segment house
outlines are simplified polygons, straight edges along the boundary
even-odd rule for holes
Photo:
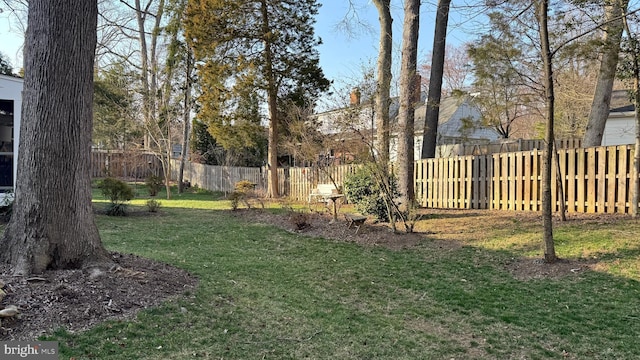
[[[603,146],[626,145],[635,143],[635,108],[630,99],[628,90],[617,90],[612,92],[609,115],[606,121],[601,144]]]
[[[18,144],[22,103],[23,78],[6,75],[0,75],[0,199],[4,199],[7,193],[11,193],[14,189],[17,170],[17,164]]]
[[[480,109],[473,104],[471,94],[461,96],[451,96],[441,99],[437,140],[438,149],[436,154],[437,158],[450,156],[453,146],[459,144],[486,144],[497,140],[501,137],[492,127],[482,124]],[[352,130],[358,131],[362,138],[371,143],[375,140],[375,120],[372,103],[360,103],[359,97],[352,92],[349,107],[324,112],[316,115],[320,130],[323,134],[336,137],[340,137],[346,123]],[[419,159],[421,155],[424,120],[426,113],[426,101],[424,93],[416,107],[414,117],[415,121],[414,158]],[[392,98],[389,111],[391,122],[390,156],[393,161],[397,156],[397,119],[399,107],[398,98]],[[339,156],[343,153],[332,148],[329,152],[332,156]],[[348,146],[352,149],[353,145]]]
[[[473,145],[486,144],[498,140],[500,137],[493,127],[484,125],[481,120],[482,116],[479,108],[473,104],[472,95],[464,95],[462,96],[449,96],[442,99],[440,103],[437,136],[437,144],[436,157],[447,157],[452,155],[451,150],[457,144]],[[421,155],[424,126],[426,111],[426,103],[423,103],[415,108],[414,117],[415,124],[414,131],[415,136],[414,141],[414,159],[420,159]],[[395,159],[396,137],[392,133],[391,158]]]

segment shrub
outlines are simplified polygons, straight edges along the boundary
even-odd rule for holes
[[[150,196],[156,196],[164,184],[164,183],[163,179],[159,176],[153,175],[149,175],[145,180],[145,185],[147,186],[149,193]]]
[[[14,198],[14,193],[12,192],[8,192],[4,194],[4,196],[0,202],[0,220],[8,222],[11,216],[13,210]]]
[[[311,227],[310,218],[309,214],[305,213],[292,211],[289,218],[290,222],[296,227],[296,230],[303,230],[307,228]]]
[[[134,198],[134,194],[133,190],[129,185],[122,181],[111,178],[105,178],[100,182],[99,187],[104,197],[111,201],[110,202],[106,209],[106,214],[112,216],[122,216],[126,215],[127,202]]]
[[[235,190],[239,192],[247,193],[252,192],[255,188],[255,184],[247,180],[241,180],[235,184]]]
[[[238,209],[239,203],[242,200],[244,200],[244,194],[240,192],[236,191],[234,191],[230,194],[229,198],[231,202],[231,207],[234,211]]]
[[[375,178],[375,170],[367,166],[358,169],[354,174],[345,178],[344,185],[344,190],[347,201],[354,204],[357,211],[366,214],[374,215],[379,221],[385,222],[389,221],[388,211],[385,202],[383,193]],[[398,196],[397,185],[395,178],[391,177],[391,185],[393,192],[393,197]]]
[[[240,202],[242,201],[247,207],[247,208],[251,208],[250,200],[257,200],[261,205],[264,209],[264,204],[257,195],[255,189],[256,184],[251,182],[247,180],[241,180],[235,184],[235,190],[231,193],[229,197],[231,204],[232,210],[237,210]]]
[[[161,202],[154,199],[149,199],[148,201],[147,199],[146,205],[149,212],[157,212],[161,205]]]
[[[106,207],[106,212],[105,210],[106,215],[111,216],[126,216],[127,214],[127,204],[125,203],[109,203]]]

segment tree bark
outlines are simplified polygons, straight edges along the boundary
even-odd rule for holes
[[[183,130],[183,140],[178,179],[178,192],[183,194],[184,188],[184,170],[186,162],[188,158],[189,150],[189,142],[191,122],[191,117],[190,115],[191,111],[192,71],[192,54],[190,49],[186,49],[185,62],[186,60],[186,86],[184,96]]]
[[[543,161],[542,194],[543,229],[544,251],[544,256],[545,262],[550,263],[557,261],[555,250],[553,235],[552,210],[551,177],[551,169],[553,162],[554,138],[554,90],[553,75],[552,54],[550,48],[548,28],[548,0],[540,0],[536,9],[539,26],[539,31],[544,70],[544,83],[546,98],[546,114],[547,120],[545,137],[546,145]]]
[[[14,273],[24,275],[42,272],[47,269],[59,269],[106,265],[111,263],[109,255],[102,245],[94,219],[91,201],[90,154],[92,127],[93,70],[96,40],[97,0],[30,0],[26,38],[25,77],[14,211],[0,243],[0,260],[13,266]]]
[[[400,104],[398,118],[399,131],[398,142],[398,189],[401,195],[401,209],[409,209],[414,199],[414,127],[415,95],[419,89],[417,85],[417,58],[420,0],[406,0],[405,2],[400,83]]]
[[[279,191],[277,149],[278,139],[277,92],[275,81],[275,77],[273,69],[273,56],[271,46],[271,39],[269,39],[270,28],[269,23],[269,15],[266,1],[262,0],[261,5],[262,25],[264,40],[264,47],[265,72],[267,91],[267,98],[269,118],[268,143],[268,162],[267,166],[268,176],[268,196],[274,198],[279,197]]]
[[[385,169],[389,161],[390,129],[389,113],[390,101],[391,68],[392,60],[392,18],[390,10],[390,0],[372,0],[378,10],[380,27],[380,36],[379,51],[377,63],[377,88],[375,102],[376,143],[375,147],[378,153],[378,159]]]
[[[437,9],[435,27],[433,51],[428,93],[428,97],[426,107],[425,121],[423,133],[423,140],[421,157],[424,159],[429,158],[434,158],[437,144],[437,131],[439,116],[439,109],[441,97],[446,45],[446,35],[448,24],[448,17],[451,0],[439,0]]]
[[[634,99],[635,111],[634,115],[635,119],[635,136],[634,157],[633,164],[634,174],[632,177],[632,183],[633,192],[631,210],[632,215],[636,218],[640,217],[640,211],[639,207],[640,199],[640,65],[638,62],[638,57],[634,55],[634,77],[633,81],[634,85]]]
[[[599,146],[601,145],[605,124],[609,114],[611,97],[614,82],[619,58],[620,45],[623,29],[623,15],[626,11],[628,4],[628,0],[614,0],[605,5],[605,20],[604,47],[593,100],[583,140],[583,147]]]

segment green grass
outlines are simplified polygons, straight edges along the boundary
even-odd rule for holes
[[[497,230],[485,227],[483,235],[463,237],[464,245],[441,249],[428,239],[416,248],[400,251],[295,235],[266,224],[247,224],[222,209],[229,208],[229,202],[207,193],[177,195],[171,200],[163,200],[160,216],[119,218],[96,216],[104,244],[111,250],[129,252],[170,263],[191,272],[201,280],[196,291],[159,307],[144,311],[133,321],[111,321],[77,335],[60,330],[47,339],[61,342],[62,359],[305,359],[640,359],[640,288],[638,270],[637,223],[629,221],[583,226],[563,225],[557,229],[558,253],[567,258],[600,258],[606,266],[600,271],[589,271],[559,279],[517,280],[503,266],[515,257],[536,256],[539,251],[540,227],[515,221]],[[430,221],[445,227],[447,219],[435,218]],[[134,201],[133,209],[144,206],[144,199]]]

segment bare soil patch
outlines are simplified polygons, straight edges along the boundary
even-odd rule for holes
[[[112,253],[113,260],[120,266],[112,271],[98,272],[91,272],[80,270],[50,270],[39,276],[27,278],[10,276],[10,268],[0,264],[0,281],[4,282],[3,289],[7,294],[1,305],[17,305],[20,310],[19,318],[4,318],[0,324],[0,340],[33,340],[45,333],[63,327],[72,332],[85,330],[103,321],[113,319],[132,319],[139,310],[158,305],[169,298],[183,293],[196,286],[197,280],[187,272],[159,262],[133,255]]]

